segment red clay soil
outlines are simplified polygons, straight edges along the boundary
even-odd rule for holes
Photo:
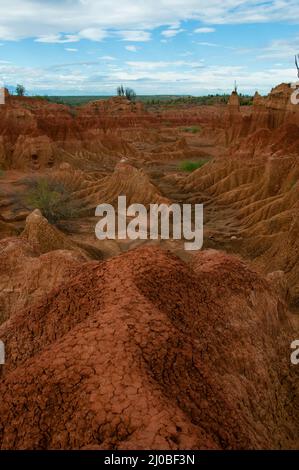
[[[16,312],[0,328],[0,336],[6,345],[7,363],[2,366],[0,416],[1,449],[196,449],[293,448],[299,445],[298,420],[299,415],[298,388],[294,385],[299,373],[289,360],[289,345],[295,336],[287,317],[286,308],[267,281],[238,259],[212,250],[197,254],[191,267],[170,253],[154,248],[147,247],[129,252],[105,262],[88,262],[74,267],[69,278],[30,307]]]

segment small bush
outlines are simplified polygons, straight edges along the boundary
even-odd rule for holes
[[[186,127],[182,129],[185,132],[193,133],[194,134],[200,132],[201,128],[200,130],[200,127],[196,126],[192,126],[190,127]]]
[[[207,159],[203,159],[195,162],[191,161],[185,161],[180,164],[180,168],[182,171],[191,172],[192,172],[197,169],[200,168],[206,164],[209,160]]]
[[[39,209],[49,222],[54,224],[61,220],[73,218],[79,216],[79,202],[71,200],[71,193],[62,183],[44,178],[39,178],[37,179],[33,179],[27,182],[27,184],[30,188],[24,199],[24,206],[29,210]]]

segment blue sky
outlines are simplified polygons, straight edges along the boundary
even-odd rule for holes
[[[230,92],[236,79],[241,93],[267,92],[278,83],[296,81],[297,77],[294,62],[294,54],[299,53],[299,0],[274,0],[270,1],[240,0],[125,0],[118,2],[103,0],[0,0],[1,9],[0,32],[0,79],[5,85],[14,86],[18,83],[23,83],[29,93],[36,94],[80,95],[87,94],[114,94],[119,83],[134,88],[137,94],[199,94]]]

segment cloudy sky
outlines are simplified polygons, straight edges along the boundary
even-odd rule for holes
[[[231,91],[235,79],[242,93],[251,93],[257,90],[265,94],[277,83],[295,81],[297,77],[294,62],[294,54],[299,53],[299,0],[121,0],[117,2],[110,0],[0,0],[0,80],[7,86],[14,86],[18,83],[23,83],[30,94],[81,94],[114,94],[116,86],[120,84],[134,88],[137,94],[191,94],[196,95]]]

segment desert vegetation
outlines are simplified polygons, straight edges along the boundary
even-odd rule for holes
[[[135,101],[136,99],[136,95],[135,91],[131,88],[128,87],[124,88],[123,85],[121,85],[117,87],[117,95],[120,96],[126,97],[129,101]]]
[[[78,217],[80,206],[78,202],[72,199],[71,190],[64,183],[48,177],[32,177],[26,178],[21,182],[26,186],[26,193],[19,193],[17,197],[20,205],[29,210],[39,209],[45,218],[52,224],[56,224],[62,220],[70,219]]]
[[[191,127],[186,127],[182,128],[182,131],[184,132],[193,133],[191,134],[196,134],[201,131],[201,128],[198,126],[189,126]]]
[[[228,102],[230,95],[226,94],[222,95],[192,96],[166,95],[149,95],[151,96],[137,94],[139,95],[134,97],[135,101],[141,101],[146,107],[153,108],[158,107],[156,108],[165,107],[170,108],[202,105],[213,106],[217,104],[226,105]],[[42,99],[59,104],[63,104],[69,106],[83,106],[88,103],[98,100],[108,100],[113,96],[110,95],[60,96],[37,95],[33,98]],[[251,106],[253,102],[253,96],[245,95],[240,95],[240,106]],[[118,96],[126,96],[124,86],[122,91],[119,86],[116,92]]]
[[[16,88],[16,92],[17,96],[24,96],[26,92],[26,91],[25,87],[21,84],[17,84]]]

